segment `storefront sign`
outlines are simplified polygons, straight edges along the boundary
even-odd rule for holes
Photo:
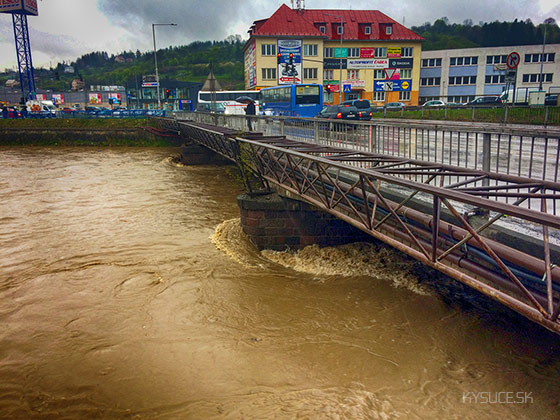
[[[389,62],[389,66],[387,67],[394,68],[412,68],[413,66],[413,59],[411,58],[402,58],[398,59],[390,59]]]
[[[390,58],[400,58],[401,56],[401,48],[387,48],[387,57]]]
[[[323,64],[323,68],[328,70],[333,69],[338,69],[340,68],[340,64],[342,61],[342,69],[347,69],[347,60],[333,59],[324,59]]]
[[[361,48],[360,51],[360,58],[374,58],[375,56],[375,48]]]

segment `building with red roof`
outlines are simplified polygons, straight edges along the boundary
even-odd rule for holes
[[[284,4],[269,18],[255,21],[249,31],[250,37],[244,48],[245,58],[245,85],[247,89],[259,89],[265,87],[296,83],[319,83],[325,86],[325,102],[337,103],[344,99],[363,98],[379,105],[387,102],[400,101],[412,105],[418,105],[418,98],[422,37],[377,10],[294,10]],[[293,66],[287,66],[291,52]],[[342,84],[342,98],[339,90]]]

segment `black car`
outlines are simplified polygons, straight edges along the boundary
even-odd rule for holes
[[[473,100],[465,104],[465,106],[470,107],[480,106],[485,107],[483,106],[490,107],[495,106],[502,105],[502,101],[500,97],[498,96],[483,96],[485,97],[480,97]]]
[[[547,94],[545,97],[545,106],[558,106],[558,94]]]
[[[359,113],[358,109],[354,106],[350,105],[346,105],[338,105],[326,106],[317,114],[316,118],[334,119],[355,120],[359,120]]]
[[[373,111],[370,104],[369,100],[363,99],[352,99],[354,100],[349,100],[342,102],[342,105],[351,105],[356,107],[358,111],[358,120],[371,120]]]

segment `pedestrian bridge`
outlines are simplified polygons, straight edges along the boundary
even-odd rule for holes
[[[187,140],[193,141],[240,165],[242,169],[252,172],[264,188],[274,187],[335,216],[425,264],[500,302],[537,323],[560,334],[560,215],[560,184],[558,180],[558,163],[560,155],[560,131],[543,127],[519,127],[484,124],[377,120],[348,124],[327,120],[268,117],[253,117],[254,132],[248,132],[245,117],[193,113],[157,119],[160,129],[172,130]]]

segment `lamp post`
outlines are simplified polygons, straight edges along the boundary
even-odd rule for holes
[[[341,33],[340,34],[340,60],[339,93],[339,103],[343,103],[343,95],[344,95],[342,87],[342,47],[344,30],[343,23],[343,15],[339,15],[335,14],[325,13],[325,15],[333,16],[335,17],[339,17],[340,19],[340,29]]]
[[[155,70],[156,74],[157,94],[158,105],[158,109],[161,109],[160,91],[160,87],[158,69],[157,58],[156,47],[155,26],[177,26],[177,24],[173,23],[152,23],[153,42],[154,50]]]

